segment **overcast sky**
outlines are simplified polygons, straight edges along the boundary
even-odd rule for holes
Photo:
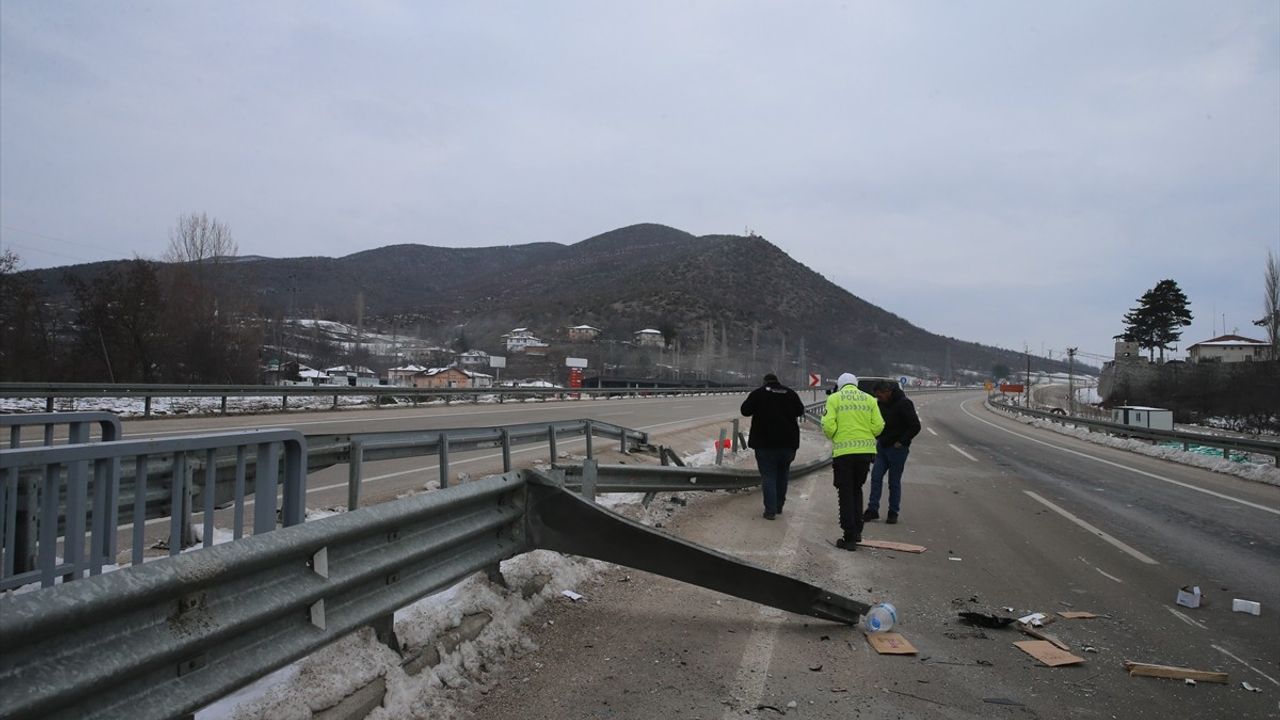
[[[0,242],[31,268],[162,253],[179,214],[202,210],[229,224],[243,254],[336,256],[400,242],[459,247],[578,241],[637,221],[662,223],[701,235],[755,231],[846,289],[935,333],[1017,349],[1110,353],[1121,315],[1162,278],[1174,278],[1187,293],[1196,319],[1182,345],[1228,329],[1259,338],[1267,249],[1280,254],[1280,2],[735,2],[237,3],[4,2],[0,5]]]

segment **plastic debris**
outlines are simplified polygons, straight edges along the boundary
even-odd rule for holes
[[[1235,612],[1240,612],[1254,615],[1259,616],[1261,607],[1259,602],[1241,599],[1233,599],[1232,604],[1232,610]]]
[[[561,590],[561,595],[562,595],[575,602],[576,602],[586,597],[571,590]]]

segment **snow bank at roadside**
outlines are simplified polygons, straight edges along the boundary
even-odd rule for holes
[[[1153,445],[1148,441],[1130,438],[1122,438],[1041,419],[1010,413],[1011,417],[1022,423],[1078,438],[1096,444],[1104,445],[1179,463],[1198,467],[1280,487],[1280,468],[1275,467],[1273,457],[1262,455],[1249,455],[1243,463],[1226,460],[1219,453],[1214,457],[1160,445]]]

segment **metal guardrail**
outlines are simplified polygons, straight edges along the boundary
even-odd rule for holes
[[[655,573],[795,613],[853,624],[870,606],[671,536],[614,514],[565,490],[555,476],[523,470],[326,518],[38,592],[0,598],[0,684],[0,716],[7,718],[169,718],[198,709],[246,684],[466,576],[533,549],[545,549],[604,560]]]
[[[287,410],[290,397],[332,397],[335,408],[341,396],[375,396],[380,407],[384,398],[406,398],[416,404],[436,400],[452,401],[463,400],[477,401],[481,398],[494,398],[499,402],[509,399],[561,399],[678,395],[741,394],[754,388],[747,387],[710,387],[556,388],[419,388],[391,386],[251,386],[59,383],[0,383],[0,398],[46,398],[46,412],[53,412],[56,398],[142,398],[144,402],[144,416],[150,416],[152,397],[221,397],[220,413],[227,414],[229,397],[262,397],[281,398],[281,410]]]
[[[219,456],[232,462],[233,497],[235,505],[235,538],[242,536],[247,479],[255,495],[254,534],[275,530],[277,485],[284,484],[281,514],[285,527],[304,521],[306,443],[301,433],[291,430],[264,430],[155,439],[11,449],[0,452],[0,476],[5,486],[0,494],[7,501],[0,507],[5,529],[0,591],[37,581],[47,588],[60,576],[64,582],[102,573],[104,564],[115,563],[120,505],[132,505],[134,519],[146,516],[145,505],[152,480],[168,491],[167,514],[171,519],[169,554],[181,553],[184,522],[190,517],[195,465],[203,467],[202,487],[214,486]],[[27,515],[19,516],[20,503],[7,503],[17,485],[34,477],[39,484],[38,503],[27,503]],[[213,544],[214,493],[203,492],[204,546]],[[144,522],[133,522],[132,564],[141,565],[145,548]],[[121,464],[130,459],[135,480],[121,499]],[[158,473],[150,459],[167,456],[166,468]],[[255,450],[252,467],[247,458],[250,447]],[[29,536],[17,544],[16,530]],[[57,559],[58,544],[62,544],[64,560]],[[258,470],[249,479],[248,467]],[[29,556],[18,557],[19,547]],[[283,478],[276,476],[283,465]]]
[[[761,484],[761,477],[756,469],[709,466],[691,467],[663,465],[655,466],[621,465],[603,465],[585,463],[581,465],[554,465],[555,469],[566,473],[565,486],[580,490],[585,498],[594,498],[596,493],[642,493],[727,490],[752,488]],[[831,466],[831,458],[827,457],[791,466],[791,477],[797,477]]]
[[[1058,424],[1068,424],[1084,427],[1090,431],[1097,431],[1114,435],[1123,435],[1158,441],[1181,442],[1185,451],[1193,445],[1221,448],[1225,459],[1232,451],[1271,455],[1275,460],[1276,465],[1280,467],[1280,442],[1172,431],[1134,427],[1122,424],[1067,415],[1063,415],[1010,405],[989,399],[988,404],[992,407],[1008,412],[1016,413],[1051,421]]]
[[[87,412],[67,412],[0,415],[0,428],[10,428],[9,448],[14,449],[21,447],[23,430],[30,428],[40,427],[43,431],[43,444],[47,446],[54,444],[54,429],[63,425],[68,425],[68,444],[88,442],[90,438],[90,429],[92,425],[98,425],[100,429],[100,437],[102,441],[113,441],[122,438],[122,428],[119,416],[113,413],[102,411],[91,411]]]

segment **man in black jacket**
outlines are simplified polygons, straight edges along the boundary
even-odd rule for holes
[[[898,522],[901,496],[901,482],[912,439],[921,431],[921,426],[913,403],[893,381],[881,381],[873,391],[886,425],[877,439],[877,450],[871,475],[868,505],[863,517],[864,521],[879,519],[879,505],[882,489],[882,479],[888,473],[889,497],[886,523],[893,524]]]
[[[764,385],[751,392],[741,405],[741,414],[752,418],[748,446],[754,450],[757,463],[763,482],[764,518],[772,520],[782,512],[785,503],[791,463],[799,446],[798,418],[803,415],[804,407],[798,395],[791,389],[781,385],[776,375],[769,373],[764,376]]]

